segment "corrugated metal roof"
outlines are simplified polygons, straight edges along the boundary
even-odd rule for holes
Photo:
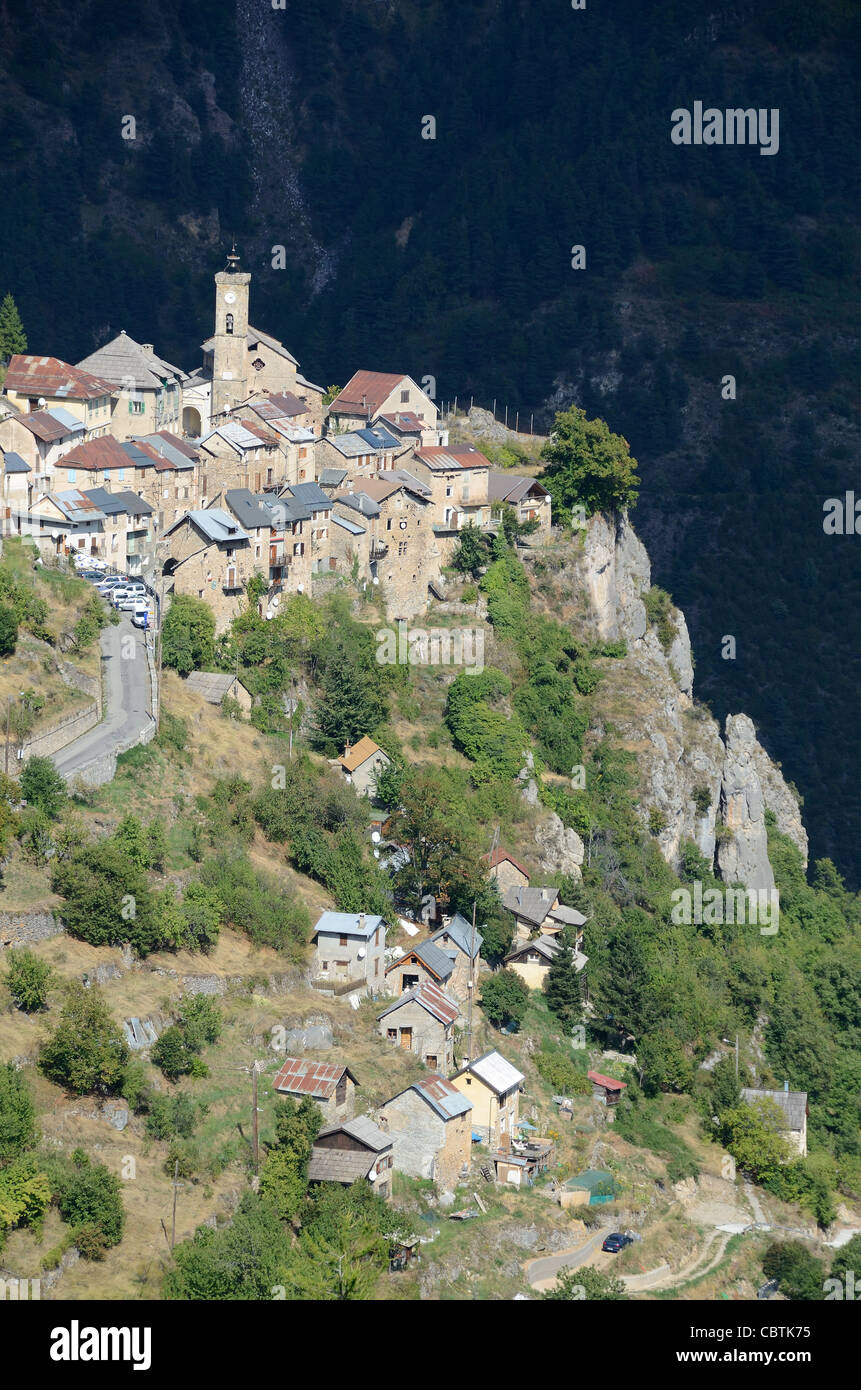
[[[37,438],[44,442],[51,442],[64,438],[77,431],[64,424],[51,412],[46,409],[16,416],[17,422],[21,424]],[[83,431],[85,427],[81,424],[79,429]]]
[[[416,456],[429,465],[446,468],[474,468],[483,467],[490,468],[490,460],[472,445],[461,445],[443,446],[435,445],[433,446],[423,446],[415,450]]]
[[[273,1083],[274,1090],[289,1094],[309,1095],[316,1099],[329,1099],[333,1094],[341,1078],[346,1074],[357,1084],[352,1074],[345,1065],[330,1064],[287,1056]]]
[[[609,1077],[595,1071],[589,1070],[587,1074],[588,1079],[600,1087],[615,1091],[627,1088],[627,1083]]]
[[[333,911],[323,911],[315,926],[314,935],[321,933],[352,936],[369,939],[383,922],[383,918],[377,915],[344,913]],[[360,924],[360,917],[364,917],[364,924]]]
[[[147,502],[129,490],[110,492],[103,488],[85,489],[85,495],[97,505],[107,517],[124,514],[135,516],[142,516],[151,515],[155,509]]]
[[[118,441],[112,435],[106,435],[75,446],[62,457],[62,467],[72,466],[94,471],[117,468],[128,468],[129,458]]]
[[[386,973],[402,966],[409,961],[410,956],[414,956],[441,981],[445,981],[453,974],[454,966],[453,960],[430,939],[417,945],[410,947],[403,956],[394,961],[387,969]]]
[[[426,981],[401,994],[400,998],[377,1015],[377,1021],[409,1003],[413,1002],[424,1008],[442,1023],[447,1026],[455,1022],[460,1012],[456,1003],[433,983]]]
[[[344,1133],[377,1152],[391,1148],[393,1143],[391,1137],[384,1133],[369,1116],[363,1115],[326,1126],[318,1132],[317,1139],[336,1133]]]
[[[14,354],[10,360],[4,382],[4,390],[31,396],[60,397],[89,400],[113,394],[115,389],[112,383],[89,372],[73,366],[59,359],[31,354]]]
[[[259,448],[261,442],[257,435],[235,420],[229,420],[209,431],[200,441],[202,446],[208,443],[215,438],[222,439],[233,447],[242,451]]]
[[[433,1075],[413,1083],[411,1088],[418,1094],[445,1120],[465,1114],[473,1108],[470,1101],[440,1075]]]
[[[250,541],[249,537],[239,526],[235,518],[220,508],[190,510],[163,533],[167,535],[188,520],[193,524],[212,542],[236,544]]]
[[[377,412],[390,393],[403,381],[407,379],[404,374],[392,374],[361,370],[354,374],[328,408],[330,413],[366,414],[369,419]]]
[[[365,528],[358,524],[334,514],[331,519],[334,524],[346,530],[350,535],[357,536],[365,534]]]
[[[459,1076],[470,1070],[499,1095],[524,1082],[524,1076],[511,1063],[495,1050],[491,1050],[459,1070],[455,1075]]]

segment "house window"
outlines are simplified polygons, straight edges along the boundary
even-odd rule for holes
[[[345,1072],[337,1083],[335,1094],[336,1104],[341,1106],[346,1099],[347,1089],[347,1078]]]
[[[377,977],[379,976],[379,969],[380,963],[379,958],[376,958],[375,963],[374,975]]]
[[[339,938],[339,946],[347,946],[348,942],[348,939],[346,935],[341,935]]]
[[[70,484],[75,483],[76,479],[76,470],[70,469],[67,473],[67,479]]]
[[[428,1054],[425,1059],[426,1065],[433,1070],[437,1070],[437,1056],[432,1054]]]
[[[329,961],[323,961],[320,966],[321,970],[321,973],[327,973],[329,969]]]
[[[386,529],[391,531],[393,522],[391,517],[387,519]]]
[[[261,358],[256,358],[252,364],[254,370],[259,371],[263,370],[265,366],[265,362]]]
[[[227,334],[232,335],[234,331],[234,317],[232,313],[228,313],[226,316],[226,325],[225,330]]]
[[[144,412],[145,405],[143,401],[130,399],[128,403],[130,415],[142,415]]]
[[[445,494],[447,498],[452,496],[453,492],[453,486],[446,486]]]
[[[407,552],[407,541],[402,541],[398,543],[398,553],[399,557],[405,556]]]
[[[391,1041],[397,1041],[397,1028],[388,1028],[387,1031],[387,1039]]]
[[[402,390],[400,394],[400,399],[402,404],[405,404],[409,402],[409,389],[405,390]]]

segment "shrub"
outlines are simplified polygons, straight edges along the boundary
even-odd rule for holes
[[[34,1012],[45,1007],[48,989],[52,975],[51,967],[41,960],[29,949],[10,949],[6,958],[9,968],[6,978],[6,984],[14,1003],[26,1012]]]
[[[529,1000],[529,990],[521,978],[512,970],[505,969],[494,974],[481,986],[480,1003],[491,1023],[498,1027],[513,1023],[517,1028],[522,1023]]]
[[[43,1043],[39,1055],[39,1065],[44,1074],[52,1080],[78,1094],[115,1091],[121,1084],[129,1055],[129,1050],[110,1014],[98,986],[86,987],[77,980],[67,986],[67,1001],[62,1010],[56,1029]]]
[[[27,801],[28,805],[36,808],[52,819],[57,818],[67,798],[67,790],[65,782],[49,757],[31,757],[24,765],[20,780],[21,797]]]
[[[665,652],[669,652],[677,635],[673,604],[669,593],[657,586],[652,586],[643,599],[648,619],[655,627],[660,644]]]

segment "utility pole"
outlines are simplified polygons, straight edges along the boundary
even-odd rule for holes
[[[736,1032],[735,1049],[735,1073],[736,1079],[738,1079],[739,1071],[739,1036]]]
[[[172,1219],[171,1237],[170,1246],[172,1252],[175,1246],[176,1230],[176,1215],[177,1201],[178,1179],[178,1158],[175,1162],[175,1166],[173,1182],[173,1196]]]
[[[472,1024],[473,1000],[475,989],[475,941],[476,919],[476,902],[474,898],[473,908],[470,949],[470,970],[468,1004],[468,1062],[472,1061]]]
[[[12,698],[13,697],[9,696],[7,702],[6,734],[5,755],[5,772],[8,777],[9,765],[9,747],[10,721]]]
[[[259,1138],[258,1115],[258,1072],[256,1059],[252,1065],[252,1101],[253,1111],[252,1124],[253,1146],[253,1164],[255,1177],[259,1172]]]

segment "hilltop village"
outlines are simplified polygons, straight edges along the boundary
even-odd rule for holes
[[[250,274],[240,271],[235,253],[215,279],[215,332],[202,344],[203,364],[189,373],[159,358],[153,344],[138,344],[125,331],[74,366],[50,356],[17,353],[10,360],[0,400],[3,536],[30,535],[45,554],[96,557],[153,587],[162,603],[179,593],[207,600],[221,634],[244,605],[248,580],[262,578],[259,613],[270,617],[284,595],[321,593],[337,576],[384,587],[390,618],[410,620],[446,591],[442,573],[465,526],[493,532],[506,505],[531,526],[533,544],[541,544],[552,527],[550,495],[536,479],[496,470],[474,446],[451,447],[435,401],[407,375],[359,369],[336,395],[308,381],[284,343],[249,324]]]

